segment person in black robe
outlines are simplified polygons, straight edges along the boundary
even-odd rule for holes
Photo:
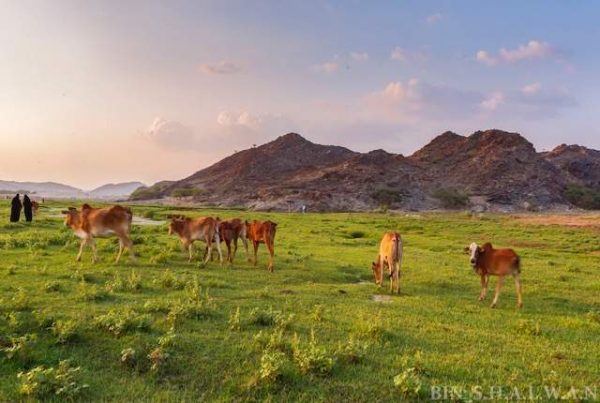
[[[33,214],[32,207],[32,203],[28,195],[24,195],[23,202],[23,208],[25,217],[27,222],[31,222],[32,220]]]
[[[18,222],[20,218],[20,215],[22,207],[19,194],[15,194],[17,195],[12,199],[11,204],[11,210],[10,221],[13,222]]]

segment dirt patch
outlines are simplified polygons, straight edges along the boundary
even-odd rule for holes
[[[600,256],[600,250],[596,251],[594,251],[590,252],[590,255],[595,256]]]
[[[392,297],[388,295],[382,295],[374,294],[376,295],[371,295],[371,299],[376,302],[384,303],[388,303],[392,302]]]
[[[526,224],[535,225],[557,225],[575,227],[600,227],[600,215],[597,214],[593,215],[568,215],[570,214],[558,215],[555,214],[551,215],[532,215],[516,216],[514,217],[516,221]]]

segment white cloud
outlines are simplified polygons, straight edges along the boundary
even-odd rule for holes
[[[488,52],[484,51],[485,50],[481,50],[477,52],[476,56],[476,60],[482,63],[492,66],[497,64],[497,60],[489,55]]]
[[[442,20],[443,19],[443,15],[440,13],[435,13],[426,17],[425,20],[428,24],[434,24]]]
[[[335,62],[326,62],[324,63],[319,65],[313,66],[313,70],[324,73],[331,74],[335,72],[339,69],[339,64]]]
[[[531,40],[525,45],[520,45],[514,49],[501,48],[498,52],[498,56],[493,56],[484,50],[479,50],[476,55],[476,61],[492,66],[501,63],[513,63],[524,60],[528,60],[541,58],[549,56],[553,54],[553,48],[546,42],[542,42],[535,40]]]
[[[193,129],[179,122],[167,120],[161,117],[156,117],[149,128],[146,131],[146,135],[154,142],[162,147],[169,149],[177,150],[193,148],[195,140]]]
[[[262,118],[260,116],[254,115],[246,111],[240,113],[228,111],[223,111],[218,114],[217,119],[217,123],[222,126],[229,127],[240,126],[249,128],[254,130],[258,129],[262,122]]]
[[[367,52],[351,52],[350,55],[352,58],[353,59],[357,61],[367,61],[369,58],[369,56]]]
[[[541,88],[541,84],[537,82],[523,86],[525,87],[522,87],[521,92],[526,95],[533,95],[539,92]]]
[[[502,92],[494,92],[487,98],[480,103],[480,106],[484,109],[489,111],[493,111],[497,109],[504,101],[504,96]]]
[[[241,70],[240,67],[231,62],[221,61],[222,62],[211,64],[205,63],[200,66],[201,71],[206,74],[231,74],[239,72]]]
[[[399,61],[403,61],[407,60],[407,55],[405,51],[401,48],[400,47],[396,47],[391,51],[390,55],[390,59],[393,60]]]

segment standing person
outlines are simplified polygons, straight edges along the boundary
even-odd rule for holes
[[[32,203],[28,195],[24,195],[23,202],[23,204],[24,214],[27,222],[31,222],[33,214],[32,209]]]
[[[13,222],[18,222],[20,218],[21,208],[22,210],[22,205],[20,199],[20,195],[16,193],[16,196],[12,199],[11,204],[11,210],[10,221]]]

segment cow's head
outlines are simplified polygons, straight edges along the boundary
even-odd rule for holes
[[[372,269],[374,277],[375,284],[379,286],[381,286],[382,282],[382,274],[383,276],[382,268],[380,262],[379,256],[377,256],[376,261],[372,262]]]
[[[470,256],[470,264],[474,269],[477,265],[478,259],[480,255],[483,251],[475,242],[472,242],[469,246],[464,249],[465,253],[469,254]]]
[[[64,210],[60,212],[64,215],[65,215],[64,224],[65,226],[73,228],[74,227],[78,225],[80,220],[80,214],[77,210],[77,209],[73,207],[69,207],[68,210]]]

